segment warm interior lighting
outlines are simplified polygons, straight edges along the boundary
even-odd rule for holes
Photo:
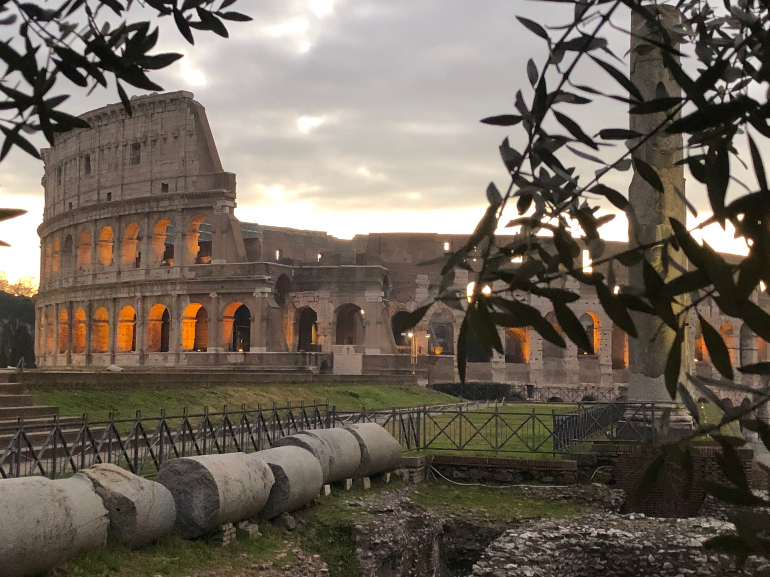
[[[613,290],[613,292],[615,295],[619,294],[620,290],[620,287],[617,285],[616,285]]]
[[[582,266],[584,273],[588,273],[592,272],[592,260],[589,251],[584,249],[582,252]]]
[[[762,281],[760,281],[759,284],[760,291],[764,292],[766,289],[767,288],[764,282]]]

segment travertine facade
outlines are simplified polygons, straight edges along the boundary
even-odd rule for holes
[[[235,217],[235,175],[223,170],[203,108],[186,91],[135,98],[132,118],[118,104],[83,114],[93,127],[60,136],[55,147],[44,151],[45,218],[39,229],[42,246],[40,293],[37,297],[37,365],[46,369],[90,369],[116,364],[122,367],[275,367],[346,372],[384,373],[410,370],[409,343],[402,330],[403,317],[427,298],[431,284],[438,282],[440,266],[417,266],[462,245],[466,237],[434,234],[370,234],[343,241],[320,232],[292,230],[239,222]],[[583,286],[583,298],[573,306],[594,343],[596,355],[588,355],[571,344],[564,351],[545,342],[534,332],[521,329],[501,330],[507,353],[488,359],[478,345],[469,346],[469,378],[476,380],[532,384],[565,384],[607,390],[626,382],[628,351],[627,337],[603,312],[592,288]],[[456,379],[454,355],[461,313],[439,305],[413,331],[421,367],[435,380]],[[768,358],[765,344],[733,320],[720,316],[715,307],[709,320],[729,338],[736,361]],[[696,370],[712,374],[704,349],[693,334],[691,348],[700,359]],[[556,323],[547,301],[534,296],[521,296]],[[455,283],[464,290],[470,280],[458,270]],[[622,250],[624,244],[609,243],[608,251]]]

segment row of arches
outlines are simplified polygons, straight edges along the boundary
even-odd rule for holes
[[[758,336],[744,323],[740,330],[737,343],[734,329],[730,321],[725,321],[720,326],[718,331],[727,348],[732,364],[736,365],[736,351],[738,355],[739,365],[746,365],[758,362],[765,362],[770,361],[770,354],[767,341]],[[696,363],[709,361],[709,355],[698,323],[696,330],[694,345],[694,359]],[[757,351],[754,359],[753,351]]]
[[[96,266],[109,267],[114,266],[116,257],[120,259],[121,268],[141,268],[144,258],[148,267],[172,266],[175,261],[174,229],[169,219],[161,219],[156,222],[149,233],[148,245],[149,255],[142,255],[142,244],[147,231],[143,231],[138,223],[133,222],[126,225],[120,238],[120,246],[116,247],[116,233],[112,226],[104,226],[93,238],[90,230],[82,230],[78,235],[67,234],[61,242],[59,237],[45,243],[43,250],[43,275],[50,277],[62,274],[69,275],[81,272],[91,272]],[[198,215],[188,222],[185,232],[185,249],[187,257],[187,264],[209,264],[212,258],[213,242],[212,226],[204,215]]]

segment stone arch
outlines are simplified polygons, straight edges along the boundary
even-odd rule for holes
[[[189,264],[210,264],[212,256],[212,244],[213,238],[211,226],[206,216],[201,214],[194,217],[188,223],[186,235],[188,260]]]
[[[91,235],[89,231],[85,230],[80,232],[77,253],[77,266],[82,271],[90,271],[91,267]]]
[[[153,225],[151,248],[152,266],[170,266],[174,264],[174,255],[173,228],[168,219],[161,219]]]
[[[505,331],[505,363],[525,364],[529,363],[530,353],[530,347],[529,332],[526,327],[515,327],[509,328]]]
[[[548,399],[548,403],[562,403],[564,402],[562,398],[557,396],[553,396]]]
[[[65,354],[67,351],[67,347],[69,339],[69,320],[67,310],[62,310],[59,317],[58,350],[59,354]]]
[[[80,354],[85,352],[86,338],[86,315],[84,309],[78,308],[73,315],[72,330],[72,352]]]
[[[140,234],[140,226],[136,223],[131,223],[126,226],[123,237],[122,244],[121,264],[125,268],[140,268],[141,264],[141,251],[139,250]]]
[[[228,350],[238,352],[250,352],[251,330],[251,314],[249,308],[241,302],[234,302],[227,305],[224,310],[223,317],[222,343]]]
[[[151,307],[148,317],[147,334],[147,348],[148,352],[168,352],[170,340],[170,315],[167,308],[161,304],[156,304]]]
[[[735,363],[734,353],[735,349],[735,336],[733,327],[730,322],[724,321],[720,327],[719,333],[723,340],[728,350],[730,357],[731,364]]]
[[[721,399],[721,405],[725,408],[733,408],[734,405],[732,400],[728,397]]]
[[[320,365],[319,368],[319,373],[323,374],[327,374],[330,373],[330,369],[329,364],[327,360],[323,360]]]
[[[43,254],[43,268],[45,276],[50,276],[51,272],[51,242],[46,242],[44,247]]]
[[[432,314],[428,323],[429,341],[429,346],[430,352],[434,354],[449,355],[454,354],[454,318],[450,310],[444,309],[439,310]]]
[[[410,346],[405,335],[405,331],[404,324],[409,314],[409,311],[401,310],[394,313],[391,318],[391,328],[394,339],[397,346],[402,347]]]
[[[62,247],[61,260],[62,272],[65,274],[71,274],[73,270],[74,256],[74,241],[71,234],[67,234]]]
[[[60,241],[58,237],[54,238],[53,245],[52,253],[51,270],[53,276],[58,276],[60,272],[60,254],[61,250]]]
[[[206,352],[208,345],[208,314],[206,308],[199,303],[191,303],[184,311],[182,319],[182,351],[189,351]]]
[[[106,353],[109,349],[109,315],[105,307],[100,307],[95,312],[92,319],[91,342],[92,340],[92,352],[97,353]]]
[[[598,399],[594,396],[592,395],[587,395],[581,398],[581,402],[586,403],[592,403],[597,402]]]
[[[757,353],[757,362],[766,362],[770,361],[769,351],[768,344],[762,337],[757,337],[756,341]]]
[[[628,368],[629,364],[629,346],[627,333],[617,325],[613,323],[611,336],[612,346],[612,370],[619,370]]]
[[[315,310],[310,307],[302,307],[297,313],[297,333],[298,337],[297,348],[298,351],[318,351],[317,314]]]
[[[593,347],[593,354],[598,355],[601,343],[600,321],[597,315],[591,312],[586,312],[578,318],[588,339],[591,343]],[[584,355],[589,354],[588,351],[585,351],[578,347],[578,355]]]
[[[103,266],[107,267],[113,265],[113,253],[114,235],[112,227],[108,226],[104,226],[100,232],[98,240],[97,256],[99,263]]]
[[[54,354],[54,314],[51,310],[46,317],[45,331],[46,353],[49,354]]]
[[[746,323],[743,323],[739,333],[739,357],[741,365],[747,365],[752,363],[752,352],[756,344],[756,336]]]
[[[564,349],[544,339],[543,338],[542,347],[542,353],[543,359],[564,359]],[[555,312],[551,310],[544,318],[549,322],[560,335],[564,334],[557,320]]]
[[[694,340],[694,360],[696,363],[705,361],[709,360],[708,353],[702,333],[700,327],[700,323],[697,323],[696,328]]]
[[[364,341],[364,334],[363,311],[359,306],[350,303],[339,306],[335,313],[336,321],[336,328],[335,343],[338,345],[363,345]]]
[[[118,317],[117,348],[118,352],[136,352],[136,313],[132,306],[126,306],[121,309]]]
[[[275,299],[277,304],[282,307],[284,306],[292,289],[291,279],[285,274],[281,274],[276,281],[275,290]]]

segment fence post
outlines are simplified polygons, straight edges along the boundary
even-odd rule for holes
[[[53,450],[52,465],[50,473],[51,479],[56,479],[57,467],[58,469],[57,457],[58,449],[57,444],[59,429],[59,417],[57,414],[54,418]]]
[[[19,416],[18,421],[18,432],[17,436],[16,459],[16,477],[21,477],[21,454],[22,446],[21,439],[24,434],[24,429],[23,418]]]
[[[134,468],[133,472],[135,475],[139,475],[139,437],[138,433],[141,421],[141,411],[137,410],[136,415],[136,420],[134,428],[134,437],[133,441],[134,445]]]
[[[88,418],[88,414],[84,412],[83,419],[83,423],[81,445],[81,469],[86,469],[86,459],[85,455],[86,451],[86,434],[89,429]]]
[[[163,463],[164,447],[164,437],[165,415],[165,409],[161,409],[160,420],[160,432],[159,443],[158,466],[158,471]]]

